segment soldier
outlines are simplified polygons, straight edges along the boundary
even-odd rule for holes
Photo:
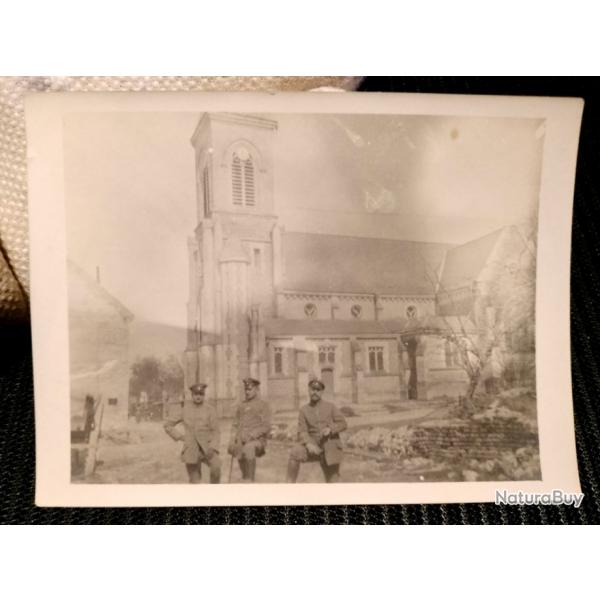
[[[256,458],[264,455],[266,450],[267,438],[271,428],[271,412],[268,404],[258,398],[260,382],[252,378],[243,379],[245,394],[245,400],[237,407],[233,422],[228,450],[230,455],[238,460],[244,483],[255,481]]]
[[[308,383],[310,403],[301,408],[299,415],[298,430],[298,442],[291,451],[288,464],[287,483],[296,483],[299,472],[300,463],[307,462],[319,461],[326,483],[333,483],[339,481],[339,469],[343,457],[342,446],[339,433],[347,428],[347,424],[343,415],[335,405],[320,398],[325,387],[321,380],[314,378]]]
[[[165,421],[164,428],[167,434],[176,441],[184,441],[184,446],[182,452],[182,459],[186,466],[190,483],[201,483],[201,468],[202,462],[210,467],[210,483],[220,483],[221,463],[219,455],[220,436],[219,425],[216,410],[205,402],[205,390],[207,385],[203,383],[191,385],[192,402],[184,402],[179,411]],[[184,433],[175,428],[179,423],[183,423]]]

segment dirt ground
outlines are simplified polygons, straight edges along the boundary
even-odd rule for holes
[[[101,440],[98,455],[98,461],[94,475],[85,481],[91,483],[187,483],[185,467],[180,458],[182,443],[174,442],[167,436],[158,422],[131,423],[128,439],[124,433],[114,434],[107,433]],[[422,481],[422,475],[403,472],[391,461],[358,456],[347,452],[341,468],[341,480],[353,482]],[[267,450],[267,454],[258,461],[256,483],[285,483],[287,463],[291,444],[270,440]],[[302,465],[298,482],[317,483],[323,482],[322,472],[317,462]],[[224,434],[221,447],[222,467],[222,483],[228,483],[231,460],[226,450],[228,436]],[[233,464],[231,483],[238,483],[241,479],[238,464]],[[208,480],[208,469],[203,470],[203,481]],[[228,431],[227,423],[222,431]]]
[[[539,478],[539,455],[537,451],[534,416],[528,414],[527,409],[535,409],[535,396],[517,397],[513,394],[506,398],[489,397],[479,408],[479,413],[447,431],[442,427],[457,420],[452,415],[452,406],[445,403],[390,403],[345,407],[348,426],[341,476],[341,482],[478,481],[534,479]],[[161,422],[130,419],[128,426],[118,431],[103,431],[100,440],[95,473],[86,480],[74,478],[78,482],[148,484],[187,483],[187,473],[180,457],[183,444],[172,440],[164,431]],[[297,424],[297,411],[277,412],[273,420],[273,438],[269,441],[266,455],[258,460],[256,483],[285,483],[287,464]],[[232,420],[223,417],[220,421],[221,437],[222,483],[238,483],[241,479],[239,467],[236,462],[231,469],[231,459],[226,450]],[[318,462],[301,465],[299,482],[309,483],[323,482],[323,476]],[[432,456],[428,435],[438,452]],[[208,480],[208,469],[204,468],[203,480]],[[495,441],[488,443],[488,436],[492,436]],[[407,438],[408,429],[414,433]],[[440,440],[439,435],[449,437]]]

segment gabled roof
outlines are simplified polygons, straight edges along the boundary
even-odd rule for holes
[[[435,293],[436,272],[449,245],[444,244],[373,238],[293,232],[283,232],[283,289],[297,291],[414,295],[431,295]]]
[[[387,323],[386,321],[362,320],[302,319],[266,319],[265,324],[265,332],[267,336],[308,335],[368,335],[395,334],[400,330],[401,324],[395,322]]]
[[[265,319],[265,332],[268,337],[301,335],[306,336],[325,336],[340,335],[344,336],[357,335],[373,335],[422,334],[426,333],[439,334],[450,332],[458,334],[462,332],[470,333],[474,332],[476,328],[468,318],[451,316],[445,317],[430,315],[425,315],[417,319],[375,320],[275,319]]]
[[[488,261],[493,250],[503,230],[499,229],[487,235],[458,246],[448,249],[444,263],[440,284],[440,291],[447,291],[471,285],[478,277]]]
[[[129,310],[81,268],[70,259],[67,260],[68,276],[68,284],[69,310],[83,311],[91,309],[91,298],[99,300],[119,313],[122,318],[129,321],[134,318],[133,313]]]

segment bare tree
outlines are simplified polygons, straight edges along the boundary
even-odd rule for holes
[[[506,341],[512,333],[524,329],[529,332],[535,316],[535,261],[536,253],[535,234],[536,228],[531,225],[529,235],[515,227],[513,231],[520,236],[522,247],[508,259],[502,257],[489,264],[494,275],[482,291],[477,282],[473,282],[470,310],[465,313],[464,307],[457,306],[455,294],[445,288],[441,279],[441,273],[428,272],[427,276],[438,298],[443,300],[444,310],[440,312],[438,303],[438,333],[454,346],[460,366],[467,376],[468,384],[460,405],[467,412],[472,412],[474,395],[479,386],[486,371],[496,366],[500,372],[505,368],[502,348],[506,348]]]
[[[473,397],[481,381],[483,374],[493,358],[494,350],[498,348],[502,332],[499,320],[495,320],[491,326],[474,323],[466,316],[456,315],[439,315],[442,324],[441,335],[453,345],[457,351],[459,365],[467,375],[468,382],[465,394],[461,401],[462,408],[469,413],[473,410]]]

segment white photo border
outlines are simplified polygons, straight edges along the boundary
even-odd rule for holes
[[[556,98],[360,93],[143,93],[77,93],[33,94],[26,98],[30,235],[31,253],[31,296],[36,428],[36,505],[41,506],[173,506],[387,504],[412,503],[493,502],[496,490],[546,492],[556,489],[580,493],[575,444],[571,378],[569,309],[571,224],[576,160],[583,101],[576,98]],[[114,112],[179,112],[350,113],[546,119],[546,126],[540,190],[536,306],[536,362],[541,481],[497,482],[425,482],[403,483],[280,484],[193,486],[186,484],[79,484],[71,482],[70,463],[69,366],[63,146],[63,116],[75,112]]]

